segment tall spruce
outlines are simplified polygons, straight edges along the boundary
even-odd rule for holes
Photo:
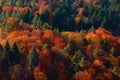
[[[15,41],[12,48],[12,52],[10,57],[11,61],[11,63],[20,63],[21,56],[19,52],[18,46],[17,45]]]
[[[38,18],[39,20],[39,15],[37,15],[39,14],[35,15],[32,21],[32,23],[36,28],[37,22]]]
[[[38,63],[39,61],[39,57],[36,51],[36,49],[34,45],[31,49],[27,58],[28,67],[29,67],[32,71]]]
[[[3,50],[3,47],[0,43],[0,50]]]
[[[78,52],[77,50],[71,59],[72,62],[74,66],[74,71],[79,71],[80,69],[80,68],[84,67],[84,61],[85,61],[81,51],[79,49]]]
[[[3,50],[2,57],[0,63],[0,68],[3,70],[7,70],[9,66],[9,56],[8,51],[5,47]]]
[[[9,54],[10,51],[10,46],[8,41],[6,41],[5,48]]]

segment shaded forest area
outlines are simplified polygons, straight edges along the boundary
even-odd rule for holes
[[[87,30],[92,26],[96,27],[94,28],[102,27],[113,32],[115,35],[119,35],[120,25],[120,4],[119,0],[56,0],[33,0],[5,0],[3,1],[1,0],[1,7],[0,12],[2,25],[4,25],[4,28],[7,29],[6,31],[10,30],[10,25],[22,26],[23,23],[28,23],[35,26],[37,28],[41,28],[41,26],[45,23],[50,25],[52,29],[58,29],[61,31],[65,31],[63,30],[69,31],[67,30],[74,31],[79,31],[82,29],[87,29]],[[13,21],[13,25],[9,22],[9,18],[11,22],[11,17]],[[16,23],[18,24],[14,24],[14,20]]]

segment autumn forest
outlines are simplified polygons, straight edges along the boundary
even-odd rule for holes
[[[120,80],[120,0],[0,0],[0,80]]]

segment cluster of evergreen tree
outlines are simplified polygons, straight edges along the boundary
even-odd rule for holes
[[[85,13],[85,17],[86,15],[89,19],[89,21],[90,25],[94,25],[94,27],[98,28],[99,27],[103,27],[108,30],[113,31],[111,32],[118,31],[119,33],[120,27],[120,3],[118,1],[114,0],[102,0],[99,4],[100,6],[95,5],[97,6],[93,6],[89,9],[89,13],[88,11],[87,16]]]
[[[7,40],[5,47],[3,49],[1,61],[1,68],[3,68],[7,67],[11,64],[20,63],[21,55],[20,56],[19,52],[16,42],[14,43],[12,49],[11,49],[9,44]]]
[[[23,56],[20,54],[18,47],[16,43],[16,41],[13,45],[11,49],[10,46],[8,42],[8,40],[3,48],[0,44],[1,57],[0,55],[0,70],[4,71],[2,72],[7,72],[10,67],[16,64],[19,64],[25,67],[26,67],[27,65],[28,69],[33,70],[35,67],[39,62],[39,56],[37,54],[35,46],[32,47],[30,51],[28,57],[27,55],[27,60],[26,58],[24,62],[26,62],[24,66],[23,64],[25,63],[22,63]]]
[[[20,26],[24,26],[22,24],[23,22],[27,23],[32,24],[37,28],[41,28],[41,26],[45,23],[47,23],[51,25],[52,27],[52,29],[57,28],[61,31],[65,30],[76,31],[74,30],[88,29],[92,26],[94,26],[96,28],[100,27],[100,26],[105,28],[106,29],[113,31],[117,30],[119,34],[120,26],[120,4],[119,0],[99,0],[93,5],[94,4],[89,5],[89,7],[85,4],[84,4],[83,0],[78,0],[75,4],[75,1],[73,0],[62,0],[58,1],[54,0],[50,0],[48,4],[50,8],[52,13],[53,13],[52,20],[52,22],[50,18],[51,18],[51,13],[47,10],[44,11],[44,14],[41,15],[37,14],[35,16],[32,14],[38,10],[35,5],[35,4],[39,2],[41,0],[2,0],[2,2],[0,6],[2,9],[2,6],[7,5],[19,7],[25,8],[23,7],[28,7],[33,11],[27,10],[26,9],[25,15],[21,15],[23,14],[18,10],[12,12],[12,13],[8,11],[5,14],[0,8],[0,21],[4,22],[3,23],[3,25],[9,26],[10,25],[6,24],[6,19],[9,15],[10,16],[14,17],[17,22],[20,23]],[[77,14],[76,10],[78,9],[76,8],[84,8],[84,11],[82,15],[82,18],[77,25],[75,22],[75,18]],[[85,20],[86,18],[87,20],[87,21]]]

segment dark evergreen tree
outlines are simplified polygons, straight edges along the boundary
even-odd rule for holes
[[[16,1],[17,0],[11,0],[13,1],[13,5],[15,5]]]
[[[96,12],[94,12],[89,19],[90,23],[93,24],[94,24],[94,23],[95,19],[94,21],[96,14]]]
[[[8,54],[10,51],[10,46],[8,41],[6,41],[5,48],[7,51]]]
[[[3,48],[1,44],[0,45],[0,50],[3,50]]]
[[[6,48],[3,49],[2,57],[0,63],[0,68],[3,70],[7,70],[9,66],[9,56],[8,52]]]
[[[19,52],[18,46],[17,45],[15,41],[12,48],[12,51],[10,55],[10,60],[12,65],[13,64],[20,63],[21,56]]]
[[[1,61],[0,64],[1,62],[1,68],[3,69],[7,69],[10,64],[9,62],[10,60],[9,61],[10,51],[10,46],[8,41],[6,41],[5,47],[3,49]]]
[[[42,15],[40,16],[43,23],[45,22],[49,22],[49,18],[50,18],[48,10],[44,10]]]
[[[33,18],[33,16],[29,9],[27,9],[25,13],[24,20],[26,23],[31,23],[31,22]]]
[[[107,23],[105,16],[104,15],[103,20],[101,23],[100,27],[106,27],[106,23]]]

